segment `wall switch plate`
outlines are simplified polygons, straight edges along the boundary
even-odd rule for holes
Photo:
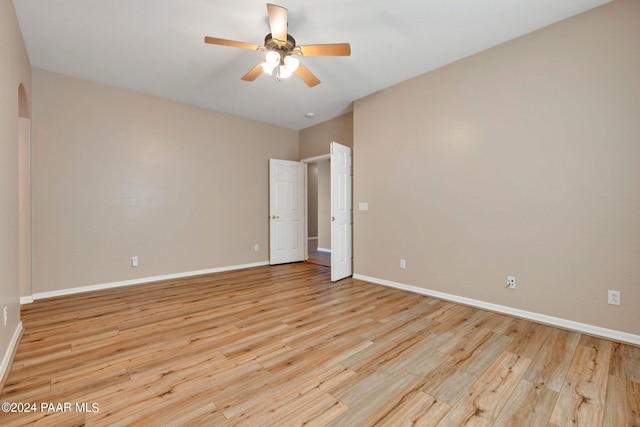
[[[405,269],[406,267],[406,260],[404,259],[400,259],[400,267],[401,269]]]
[[[505,286],[509,289],[515,289],[516,287],[516,281],[515,276],[507,276],[507,286]]]
[[[139,257],[135,256],[131,258],[131,263],[132,267],[137,267],[139,264],[138,258]]]
[[[367,211],[368,209],[368,203],[366,202],[360,202],[358,206],[359,211]]]
[[[617,305],[619,306],[621,302],[621,295],[620,291],[610,290],[608,290],[608,304],[613,305]]]

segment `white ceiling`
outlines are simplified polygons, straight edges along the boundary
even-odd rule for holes
[[[204,36],[211,36],[262,45],[269,28],[265,0],[13,0],[32,66],[254,119],[298,130],[351,111],[353,100],[610,1],[607,0],[273,0],[289,10],[289,32],[299,45],[349,42],[352,50],[351,57],[304,57],[300,60],[323,82],[310,89],[295,75],[281,82],[264,74],[252,83],[239,79],[262,59],[262,53],[243,49],[204,44]],[[315,113],[315,119],[304,118],[307,112]]]

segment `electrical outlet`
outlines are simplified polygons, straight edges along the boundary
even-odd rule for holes
[[[8,318],[8,308],[9,307],[5,306],[3,312],[4,322],[4,326],[7,326]]]
[[[507,276],[507,286],[505,286],[509,289],[515,289],[516,287],[516,281],[515,276]]]
[[[139,261],[137,256],[135,256],[131,258],[131,263],[132,267],[137,267],[139,265]]]
[[[405,269],[406,267],[406,263],[405,259],[400,259],[400,267],[401,269]]]
[[[608,304],[613,305],[618,305],[618,307],[621,303],[621,295],[620,291],[610,290],[608,290]]]
[[[255,244],[254,247],[254,251],[258,252],[259,250],[259,244]]]

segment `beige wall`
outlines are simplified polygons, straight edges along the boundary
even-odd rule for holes
[[[355,273],[638,335],[640,323],[640,0],[619,0],[356,101],[354,108],[354,203],[369,202],[369,211],[355,211]],[[621,290],[622,306],[607,305],[607,289]],[[516,275],[517,290],[505,290],[505,275]],[[407,270],[399,270],[399,258],[407,259]]]
[[[40,70],[34,70],[33,77],[33,293],[39,293],[77,287],[268,261],[268,158],[298,160],[297,132],[262,123]],[[140,267],[131,267],[131,256],[139,256]],[[254,252],[254,244],[260,244],[260,252]]]
[[[346,146],[353,147],[353,113],[349,113],[304,129],[299,132],[299,149],[300,159],[310,158],[322,155],[329,154],[331,142],[337,142]]]
[[[0,360],[6,362],[11,340],[20,323],[20,225],[25,219],[21,218],[20,205],[20,148],[19,143],[20,115],[28,116],[29,110],[28,103],[31,91],[30,66],[11,0],[0,0],[0,66],[0,318],[3,319],[3,310],[7,308],[8,319],[6,327],[0,319]],[[0,377],[5,372],[0,371]],[[20,84],[23,88],[21,94]],[[0,368],[5,368],[4,363]]]

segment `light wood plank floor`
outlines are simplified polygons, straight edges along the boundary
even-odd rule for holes
[[[35,413],[0,413],[0,425],[104,426],[147,425],[346,426],[461,426],[640,426],[640,348],[351,279],[330,283],[329,268],[308,263],[271,266],[41,300],[23,307],[24,333],[0,399],[1,402],[36,403]]]
[[[331,253],[327,252],[319,252],[317,249],[318,243],[318,239],[309,239],[308,242],[308,253],[309,257],[307,262],[315,264],[322,265],[330,267],[331,265]]]

